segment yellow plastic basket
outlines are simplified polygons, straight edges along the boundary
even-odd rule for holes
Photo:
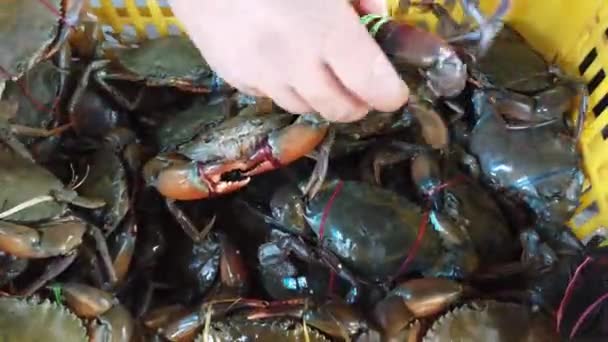
[[[579,238],[586,240],[596,233],[608,226],[608,105],[608,83],[604,67],[608,67],[608,0],[511,0],[513,4],[507,21],[527,39],[529,43],[550,61],[555,61],[570,75],[581,78],[586,82],[590,95],[590,106],[581,140],[581,147],[587,179],[584,194],[577,212],[568,223]],[[138,39],[147,39],[170,34],[179,34],[183,32],[182,27],[173,15],[166,0],[90,0],[90,9],[99,19],[104,29],[119,34],[136,35]],[[432,29],[437,21],[431,15],[416,13],[400,14],[397,9],[398,0],[387,0],[395,18],[407,21],[424,21]],[[481,0],[482,11],[492,14],[498,0]],[[457,19],[462,15],[461,9],[456,6],[452,12]]]

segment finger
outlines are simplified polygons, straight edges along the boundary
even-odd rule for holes
[[[405,104],[409,95],[409,90],[405,83],[400,77],[388,59],[373,39],[364,26],[360,24],[354,10],[349,9],[346,14],[349,18],[343,18],[334,30],[330,31],[324,49],[324,58],[333,71],[343,84],[351,91],[372,107],[381,111],[395,111]]]
[[[262,88],[264,93],[274,101],[278,106],[291,113],[297,114],[301,114],[313,112],[314,110],[293,88],[287,85],[282,85],[278,83],[276,84],[267,86]]]
[[[322,63],[314,63],[309,67],[302,67],[303,72],[297,73],[292,79],[294,88],[311,107],[325,118],[331,121],[346,122],[354,121],[363,117],[368,112],[369,108],[359,99],[348,92],[327,66]]]
[[[240,92],[250,96],[259,97],[266,97],[266,96],[263,92],[258,89],[254,87],[244,86],[242,85],[238,86],[234,86],[233,84],[233,88],[234,87],[240,91]]]

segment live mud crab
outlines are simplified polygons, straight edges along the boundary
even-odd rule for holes
[[[467,65],[459,55],[457,50],[448,41],[437,35],[407,23],[401,23],[377,15],[369,14],[361,17],[361,22],[365,25],[402,76],[408,85],[413,90],[404,109],[405,122],[410,121],[413,117],[421,124],[422,134],[427,144],[436,149],[444,149],[449,142],[449,135],[447,127],[436,106],[443,99],[447,99],[446,103],[453,105],[451,99],[461,94],[465,89],[468,78]],[[475,41],[480,54],[485,53],[491,42],[502,27],[501,22],[509,7],[510,1],[506,0],[501,2],[496,14],[488,20],[481,22],[481,15],[475,7],[471,7],[468,14],[479,20],[479,28],[466,33],[460,37],[454,37],[453,40]],[[468,5],[468,1],[462,2]]]
[[[556,341],[560,338],[555,332],[551,320],[540,312],[534,312],[531,308],[521,304],[487,300],[485,301],[475,301],[465,304],[450,311],[437,319],[423,336],[422,341],[427,342],[451,340],[482,341],[486,340],[499,341]]]
[[[361,18],[361,22],[365,25],[398,70],[408,72],[421,73],[425,79],[426,85],[433,97],[444,98],[451,98],[460,94],[465,88],[468,76],[467,67],[452,44],[456,42],[473,42],[477,47],[476,55],[483,55],[489,47],[502,27],[502,21],[510,6],[510,0],[502,0],[499,5],[494,15],[486,20],[471,1],[461,1],[467,15],[476,20],[479,27],[466,32],[460,27],[462,35],[453,36],[447,39],[408,23],[397,22],[379,15],[369,14]],[[417,67],[421,70],[411,70]]]
[[[506,25],[497,37],[485,56],[470,61],[470,69],[471,81],[476,87],[485,91],[495,104],[497,109],[505,119],[507,127],[514,130],[537,127],[565,120],[564,116],[576,111],[576,122],[571,126],[574,132],[573,136],[578,140],[581,133],[588,104],[588,91],[583,81],[567,76],[557,65],[547,63],[542,56],[536,51],[510,26]]]
[[[411,172],[414,183],[422,200],[429,203],[433,211],[438,211],[466,233],[478,254],[480,263],[486,266],[504,262],[513,258],[518,250],[516,235],[512,230],[500,205],[493,194],[477,181],[466,176],[458,167],[452,153],[448,152],[441,158],[422,153],[413,158],[411,162]]]
[[[147,87],[173,87],[187,92],[198,93],[207,93],[230,88],[210,68],[192,41],[187,36],[169,36],[144,41],[136,47],[130,48],[118,48],[111,51],[114,56],[114,59],[102,59],[94,61],[88,66],[84,73],[86,80],[90,76],[123,107],[130,110],[135,110],[140,103],[143,92],[139,91],[139,96],[133,100],[129,99],[109,81],[125,81],[138,83]]]
[[[533,210],[538,219],[558,223],[567,221],[578,205],[582,190],[584,175],[580,163],[580,154],[577,149],[575,141],[568,129],[560,120],[547,125],[520,130],[508,129],[497,108],[486,93],[476,90],[473,99],[476,121],[467,141],[468,149],[473,156],[462,157],[473,173],[479,175],[493,188],[523,201]]]
[[[2,102],[8,106],[16,106],[14,113],[7,113],[0,120],[6,122],[8,130],[27,146],[35,151],[37,147],[31,146],[42,138],[47,138],[65,131],[67,127],[61,127],[55,114],[59,104],[59,99],[65,91],[65,77],[60,69],[66,67],[64,63],[68,57],[61,52],[55,56],[59,61],[46,60],[39,63],[26,72],[17,80],[13,82],[7,82],[5,90],[2,96]]]
[[[79,0],[75,1],[59,0],[46,1],[30,0],[26,1],[10,0],[3,3],[3,10],[0,16],[0,29],[1,35],[0,48],[3,52],[0,58],[0,82],[7,80],[15,80],[19,78],[36,64],[52,56],[66,43],[71,28],[78,23],[85,1]],[[32,25],[33,21],[37,25]]]
[[[91,340],[100,341],[129,341],[134,335],[134,320],[131,314],[110,294],[84,284],[74,283],[54,284],[54,286],[65,300],[66,304],[36,297],[26,298],[5,297],[0,299],[0,328],[2,332],[1,336],[8,341],[38,340],[87,341]]]
[[[463,105],[465,109],[450,120],[454,128],[454,139],[465,145],[471,155],[463,155],[463,162],[469,165],[471,173],[480,177],[493,188],[524,201],[534,212],[538,218],[546,221],[561,222],[568,220],[578,204],[584,178],[580,162],[580,154],[576,146],[582,130],[588,99],[587,91],[582,81],[568,77],[555,65],[548,64],[514,29],[506,24],[496,36],[484,55],[476,56],[464,45],[460,54],[466,57],[473,100]],[[460,26],[439,6],[434,5],[433,9],[443,27],[442,36],[459,30]],[[574,123],[566,119],[566,115],[575,110],[578,115]],[[468,125],[456,120],[467,115],[472,118],[472,123]],[[471,126],[470,130],[462,126]]]
[[[446,279],[432,278],[423,278],[405,281],[393,289],[384,299],[377,303],[372,313],[373,318],[382,333],[383,341],[450,341],[454,340],[465,341],[554,341],[559,340],[549,316],[524,303],[502,301],[476,298],[475,289]]]
[[[379,339],[378,333],[355,308],[337,300],[318,303],[307,300],[295,300],[286,302],[271,302],[261,307],[234,313],[222,319],[210,321],[209,325],[203,329],[196,341],[230,341],[236,339],[270,341],[274,340],[289,341],[330,341],[334,340],[371,341]],[[214,308],[210,305],[206,310],[210,311]]]
[[[174,146],[161,147],[161,153],[145,165],[144,172],[146,181],[155,187],[165,197],[177,200],[196,200],[233,192],[247,185],[250,181],[250,177],[284,166],[314,151],[316,147],[322,143],[330,125],[316,114],[306,114],[298,116],[278,111],[267,113],[259,113],[247,107],[237,115],[229,117],[217,125],[209,127],[201,125],[189,132],[193,134]],[[164,130],[169,133],[183,135],[183,130]],[[213,109],[214,103],[201,110],[201,115],[205,115],[205,108]],[[230,174],[238,176],[235,180],[231,180]],[[171,141],[176,139],[165,139]]]
[[[88,175],[79,188],[79,192],[84,196],[102,199],[106,204],[103,208],[93,212],[95,218],[97,218],[105,233],[110,234],[123,220],[130,209],[130,201],[136,190],[139,170],[138,165],[139,161],[138,154],[140,149],[134,133],[125,128],[117,128],[107,134],[94,152],[87,158],[82,161],[88,171]],[[129,165],[134,163],[137,165]]]
[[[474,271],[478,264],[477,257],[467,235],[438,212],[425,212],[423,207],[391,191],[361,182],[332,179],[323,184],[317,196],[303,203],[303,197],[289,195],[299,190],[293,185],[287,186],[277,191],[273,207],[273,217],[269,221],[315,237],[320,247],[331,252],[328,256],[336,256],[342,265],[338,265],[337,269],[342,271],[351,270],[358,278],[373,282],[385,282],[395,278],[400,272],[421,273],[427,276],[440,276],[460,278]],[[401,269],[416,242],[419,229],[427,229],[426,235],[419,244],[417,252],[408,262],[405,270]],[[307,227],[296,228],[300,223]],[[290,247],[289,243],[284,243],[284,247]],[[283,253],[288,254],[290,249],[286,249]]]
[[[258,253],[262,282],[265,290],[273,298],[279,300],[287,300],[304,296],[311,298],[323,298],[329,294],[344,294],[348,302],[353,302],[359,299],[360,293],[360,286],[364,281],[356,276],[349,270],[343,267],[339,259],[321,248],[310,247],[301,237],[295,237],[275,229],[271,233],[271,241],[263,244],[259,247]],[[338,282],[334,285],[329,272],[336,274],[348,284],[350,288],[343,287],[342,282]]]
[[[101,249],[108,249],[98,228],[75,215],[67,205],[72,205],[87,209],[96,209],[104,206],[105,202],[97,199],[82,197],[73,189],[78,187],[77,181],[67,187],[53,174],[35,163],[25,148],[12,136],[5,134],[0,142],[0,163],[6,166],[1,169],[0,178],[5,185],[0,192],[4,209],[0,214],[1,245],[0,250],[17,258],[30,259],[42,259],[59,257],[49,264],[46,271],[23,292],[27,294],[33,293],[38,288],[68,267],[75,259],[77,249],[82,242],[85,233],[90,232],[97,241]],[[109,260],[105,265],[110,265]]]

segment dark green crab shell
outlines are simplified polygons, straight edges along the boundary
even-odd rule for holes
[[[423,338],[423,342],[466,341],[522,342],[526,341],[545,342],[559,341],[560,337],[555,334],[555,330],[550,320],[539,312],[534,312],[526,305],[488,300],[469,303],[449,311],[434,322]]]
[[[7,79],[16,79],[38,62],[43,53],[53,42],[60,27],[60,18],[40,1],[30,0],[3,0],[0,12],[0,52],[0,67],[4,69],[0,74],[0,81]],[[48,2],[56,9],[62,9],[62,0],[49,0]]]
[[[212,322],[208,332],[203,331],[194,342],[200,342],[241,341],[246,342],[250,341],[271,342],[283,341],[288,342],[326,342],[331,341],[317,330],[307,325],[305,333],[303,323],[288,319],[255,320],[239,319],[231,320]],[[308,339],[306,336],[307,331]]]
[[[508,25],[505,25],[494,41],[484,57],[481,58],[471,71],[476,78],[480,79],[489,86],[507,87],[512,90],[521,92],[542,90],[552,85],[552,76],[548,73],[549,67],[542,55],[533,49],[518,32]],[[524,82],[512,82],[527,80]]]
[[[0,341],[7,342],[42,341],[83,342],[88,341],[87,332],[80,319],[63,307],[47,300],[40,302],[32,299],[26,300],[6,297],[0,299]]]
[[[191,40],[187,37],[183,36],[167,36],[142,42],[138,48],[134,48],[116,51],[116,56],[120,64],[126,71],[144,78],[149,81],[169,82],[171,79],[185,81],[195,86],[204,86],[206,78],[212,75],[212,71],[207,63]]]
[[[63,183],[49,171],[13,151],[13,150],[0,141],[0,202],[1,210],[11,208],[24,202],[40,196],[48,195],[54,191],[58,191],[65,188]],[[56,217],[64,211],[66,205],[53,201],[47,201],[18,212],[5,219],[15,222],[34,222],[46,220]]]

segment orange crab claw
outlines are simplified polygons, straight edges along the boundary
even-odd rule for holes
[[[153,186],[165,197],[177,200],[193,200],[206,198],[210,196],[210,191],[207,185],[198,178],[198,169],[195,163],[169,157],[160,157],[150,160],[144,167],[143,173],[147,183]]]
[[[270,135],[267,140],[252,156],[249,160],[248,165],[258,165],[251,170],[243,174],[246,176],[252,176],[276,169],[282,166],[287,165],[304,156],[312,152],[324,139],[328,131],[329,124],[312,124],[303,120],[293,124],[278,132]]]
[[[239,168],[232,164],[223,164],[208,166],[202,168],[199,163],[184,160],[177,158],[164,156],[156,158],[148,162],[144,168],[144,177],[147,183],[155,187],[160,194],[171,199],[184,201],[204,199],[221,194],[226,194],[237,190],[245,186],[250,182],[249,178],[233,182],[220,180],[223,173]]]

